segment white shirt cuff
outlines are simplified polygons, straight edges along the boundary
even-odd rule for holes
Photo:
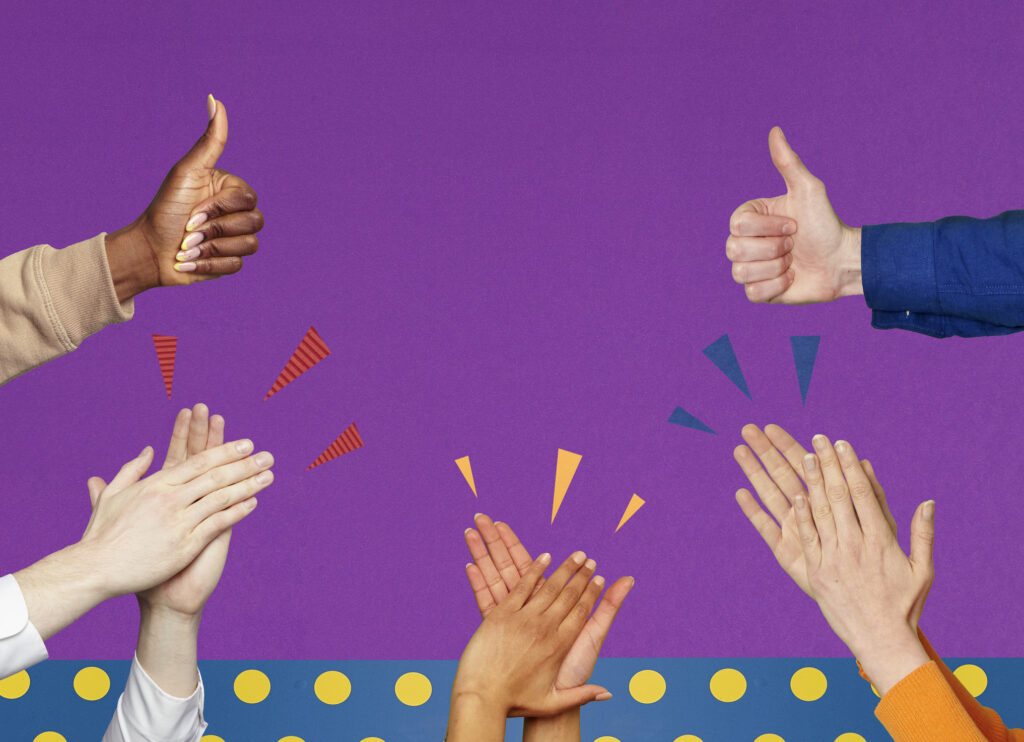
[[[136,656],[133,661],[125,690],[118,702],[116,721],[121,728],[123,739],[129,742],[198,742],[207,726],[203,717],[204,687],[200,674],[197,689],[187,698],[178,698],[163,691],[143,669]]]
[[[0,678],[5,678],[48,658],[48,652],[40,635],[29,619],[27,606],[20,587],[13,575],[9,574],[0,579]]]

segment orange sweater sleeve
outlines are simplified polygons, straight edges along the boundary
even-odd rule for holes
[[[917,669],[899,682],[883,696],[875,711],[876,716],[897,742],[930,742],[934,740],[947,740],[951,742],[1024,742],[1024,730],[1007,728],[995,711],[980,704],[960,682],[944,663],[919,629],[918,635],[931,661]],[[858,662],[861,676],[870,681]]]

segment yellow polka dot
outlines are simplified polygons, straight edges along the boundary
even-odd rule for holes
[[[673,742],[704,742],[700,738],[694,735],[687,734],[676,738]]]
[[[602,736],[595,739],[594,742],[621,742],[618,738],[611,736]]]
[[[30,686],[30,678],[27,671],[23,670],[15,674],[4,679],[0,680],[0,697],[8,699],[16,699],[22,697],[28,690]]]
[[[47,731],[37,735],[32,742],[66,742],[66,739],[59,733],[51,731]]]
[[[205,735],[201,738],[200,742],[226,742],[222,738],[216,735]]]
[[[753,742],[785,742],[784,738],[780,736],[773,733],[768,733],[758,736]]]
[[[811,667],[805,667],[796,671],[791,678],[791,690],[798,699],[809,702],[819,700],[827,690],[827,678],[819,669]]]
[[[629,683],[629,692],[636,701],[646,704],[651,704],[660,700],[666,692],[666,681],[661,674],[653,670],[642,670],[633,675]]]
[[[836,738],[835,742],[866,742],[864,737],[856,733],[850,732],[842,734]]]
[[[367,737],[360,741],[361,742],[385,742],[384,740],[378,737]]]
[[[710,691],[717,700],[724,702],[734,702],[745,694],[747,683],[745,676],[739,671],[731,668],[725,668],[715,673],[710,680]],[[763,742],[770,742],[768,739]]]
[[[432,688],[430,681],[425,675],[417,672],[408,672],[399,677],[395,685],[395,693],[399,701],[408,706],[419,706],[427,702],[431,696]]]
[[[295,736],[287,736],[282,738],[277,742],[305,742],[302,738]]]
[[[263,672],[253,669],[249,669],[238,674],[234,682],[234,691],[237,697],[245,703],[254,704],[262,702],[269,694],[271,687],[269,679]]]
[[[975,697],[981,695],[987,687],[987,676],[983,669],[976,665],[970,664],[964,664],[954,670],[954,674],[963,686]]]
[[[346,675],[337,671],[326,671],[319,676],[315,682],[314,690],[317,698],[325,704],[336,705],[345,701],[351,693],[351,683]]]
[[[84,667],[76,675],[73,682],[75,692],[82,698],[89,701],[96,701],[106,696],[110,688],[110,679],[105,671],[97,667]]]

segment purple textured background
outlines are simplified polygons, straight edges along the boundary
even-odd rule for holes
[[[12,571],[77,538],[88,517],[87,476],[109,476],[147,442],[164,449],[175,411],[202,399],[227,418],[229,437],[248,435],[277,456],[276,483],[235,537],[227,571],[206,612],[200,646],[204,658],[457,658],[477,619],[464,578],[462,532],[478,508],[510,522],[534,551],[585,548],[605,575],[635,574],[638,582],[605,647],[609,655],[845,655],[813,604],[788,581],[732,499],[743,478],[730,455],[743,422],[779,422],[806,441],[816,431],[847,438],[876,464],[903,530],[920,500],[938,500],[937,579],[922,622],[940,651],[954,655],[1012,655],[1024,652],[1024,637],[1005,622],[1024,584],[1019,558],[1022,337],[938,341],[905,333],[872,331],[862,300],[808,308],[751,306],[731,279],[723,250],[729,213],[743,200],[782,192],[767,151],[767,130],[780,123],[808,166],[825,181],[840,217],[852,224],[929,220],[956,213],[985,217],[1020,205],[1022,20],[1013,3],[916,3],[894,16],[885,3],[653,3],[353,3],[189,3],[164,5],[32,3],[6,8],[0,28],[4,254],[42,242],[60,247],[132,221],[204,127],[204,96],[211,91],[227,105],[231,136],[220,164],[252,182],[267,218],[259,252],[238,277],[140,296],[134,318],[0,390],[3,504],[0,571]],[[136,619],[132,598],[104,605],[49,642],[54,658],[128,657]],[[330,358],[264,404],[262,398],[310,323],[333,349]],[[823,340],[806,408],[801,406],[788,337],[821,333]],[[754,398],[749,402],[700,352],[725,331],[731,336]],[[554,526],[548,523],[557,447],[583,454],[582,463]],[[173,401],[163,393],[150,333],[180,336]],[[353,420],[367,446],[308,473],[304,468]],[[677,403],[720,432],[713,436],[666,423]],[[649,502],[617,535],[611,532],[634,491]],[[475,501],[453,462],[469,454],[481,496]]]

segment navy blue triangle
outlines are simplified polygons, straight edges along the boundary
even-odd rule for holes
[[[706,432],[716,434],[713,430],[689,413],[677,406],[668,420],[668,422]]]
[[[725,334],[705,348],[703,352],[747,397],[752,399],[743,374],[730,341],[727,334]]]
[[[791,336],[791,341],[793,353],[803,404],[806,404],[806,399],[820,342],[820,336]]]

